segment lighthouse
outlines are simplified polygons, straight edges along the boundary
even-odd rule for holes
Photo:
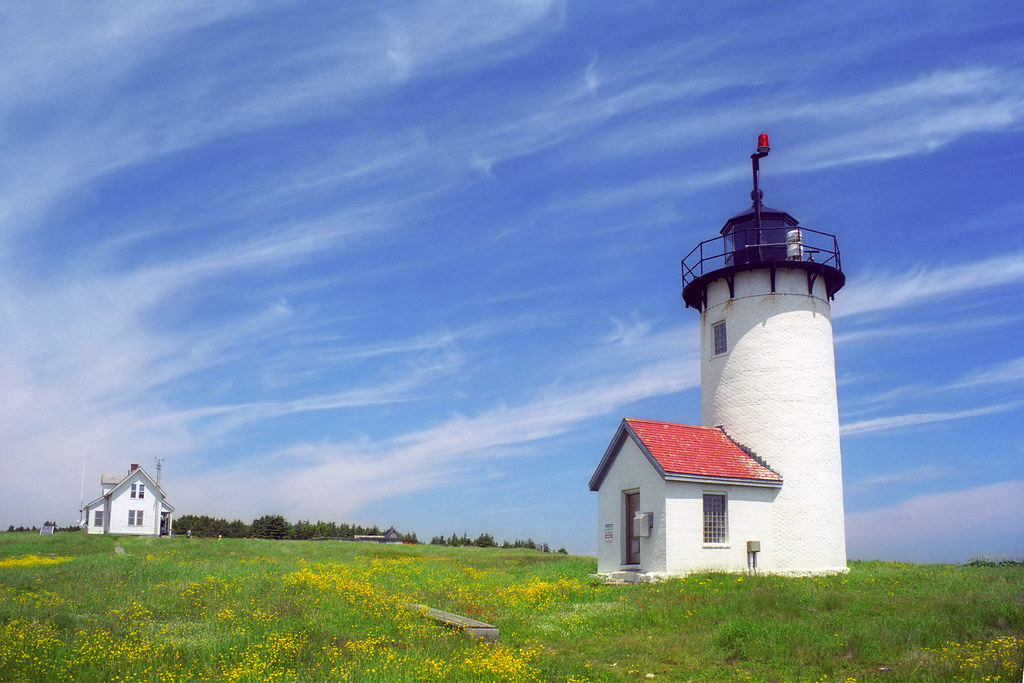
[[[839,426],[830,302],[845,283],[836,236],[802,226],[790,213],[764,205],[759,183],[760,163],[770,152],[768,137],[763,133],[751,158],[753,185],[750,208],[727,220],[716,237],[700,242],[682,261],[683,301],[701,317],[701,426],[624,418],[589,483],[599,495],[598,572],[622,580],[705,571],[761,571],[798,576],[847,572]]]
[[[767,134],[761,134],[756,152],[751,155],[753,180],[752,207],[725,222],[719,237],[700,243],[683,261],[683,299],[701,315],[701,421],[704,426],[721,428],[729,437],[764,460],[785,481],[773,505],[772,562],[775,571],[806,573],[846,571],[845,532],[837,394],[830,302],[845,283],[836,236],[802,227],[789,213],[763,205],[759,181],[759,163],[770,151]]]

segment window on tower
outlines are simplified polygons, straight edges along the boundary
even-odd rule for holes
[[[703,493],[703,543],[708,544],[719,544],[728,542],[726,495],[717,493]]]
[[[714,355],[722,354],[726,352],[728,347],[727,343],[726,326],[725,320],[713,325],[714,347]]]

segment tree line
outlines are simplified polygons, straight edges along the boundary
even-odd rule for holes
[[[189,515],[178,516],[174,521],[175,535],[182,536],[190,530],[195,537],[255,538],[282,540],[308,540],[316,538],[351,538],[358,535],[383,535],[381,529],[377,526],[366,527],[354,524],[303,520],[292,523],[281,515],[265,515],[248,523],[238,520],[230,521],[203,515]],[[404,542],[419,543],[415,533],[405,534],[398,532],[397,537]]]
[[[174,521],[175,534],[181,536],[190,531],[196,537],[253,538],[283,540],[308,540],[322,538],[352,538],[356,536],[378,536],[384,533],[377,525],[367,527],[355,524],[302,520],[291,524],[283,515],[265,515],[248,523],[238,519],[230,521],[205,515],[188,515],[177,517]],[[568,554],[564,547],[552,552],[548,544],[535,542],[532,538],[497,543],[491,534],[482,533],[474,539],[464,533],[459,537],[453,533],[448,537],[434,535],[429,544],[452,547],[468,547],[536,550],[547,553]],[[396,537],[406,543],[420,543],[415,532],[405,534],[398,532]],[[57,532],[81,531],[81,526],[58,527],[56,523],[47,521],[45,525],[54,527]],[[16,527],[10,525],[7,532],[40,532],[40,527]]]
[[[43,525],[53,527],[55,532],[64,532],[81,531],[82,528],[79,525],[75,524],[64,527],[60,527],[56,522],[46,521]],[[29,527],[9,525],[7,529],[8,532],[32,532],[39,533],[42,528],[35,526]]]
[[[499,547],[504,549],[521,548],[537,550],[547,553],[552,552],[547,543],[537,543],[531,537],[525,540],[517,539],[512,542],[505,540],[499,545],[495,541],[492,535],[483,532],[475,539],[471,539],[464,532],[462,536],[457,536],[453,533],[450,537],[434,536],[429,544],[453,547],[465,547],[469,546],[485,548],[490,547]],[[564,547],[556,551],[561,554],[568,554]]]

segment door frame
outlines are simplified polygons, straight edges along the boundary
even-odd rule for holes
[[[634,534],[633,519],[640,509],[640,490],[623,491],[623,525],[624,533],[622,534],[624,541],[622,556],[624,565],[629,565],[633,566],[641,564],[640,543],[640,538]]]

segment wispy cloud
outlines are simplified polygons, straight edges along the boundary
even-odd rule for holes
[[[626,360],[617,368],[611,366],[599,380],[574,380],[542,389],[531,399],[516,405],[499,405],[472,415],[459,415],[422,430],[396,435],[391,439],[342,443],[296,443],[282,450],[251,456],[244,464],[228,465],[223,472],[205,472],[203,476],[189,481],[187,498],[205,496],[222,480],[235,481],[243,490],[246,479],[272,471],[278,484],[270,495],[281,508],[295,506],[300,499],[303,510],[316,510],[318,514],[351,514],[368,502],[452,484],[483,463],[502,457],[544,457],[528,445],[571,431],[584,422],[605,415],[616,415],[636,401],[679,392],[697,385],[695,358],[679,358],[674,332],[631,338],[628,342],[637,361]],[[595,358],[621,352],[621,341],[597,348]],[[234,509],[251,509],[253,501],[233,500]],[[328,492],[317,485],[324,480],[335,482]]]
[[[841,330],[836,332],[834,339],[837,346],[854,344],[881,339],[887,342],[896,339],[911,337],[922,338],[933,338],[968,335],[987,330],[1014,326],[1024,321],[1024,316],[1003,313],[991,314],[986,313],[967,318],[962,316],[955,325],[951,325],[945,320],[929,322],[924,320],[910,324],[897,322],[885,317],[873,325],[866,322],[860,322],[855,326],[843,325]],[[844,297],[847,293],[845,288],[839,296]]]
[[[906,82],[876,90],[854,93],[831,99],[820,99],[786,111],[785,118],[814,124],[821,133],[804,140],[787,158],[780,170],[812,171],[833,166],[889,159],[932,152],[968,134],[1001,130],[1020,126],[1024,120],[1023,71],[1011,68],[983,67],[941,71],[923,75]]]
[[[841,425],[841,433],[846,436],[904,428],[925,424],[963,419],[1005,412],[1019,408],[1022,404],[1018,401],[956,411],[915,413],[874,418]]]
[[[975,370],[960,377],[943,388],[949,389],[960,389],[973,388],[1024,381],[1024,357],[1019,358]]]
[[[905,273],[860,273],[848,287],[844,288],[841,300],[837,299],[833,312],[837,317],[904,308],[924,304],[943,296],[959,296],[981,290],[1004,286],[1024,280],[1024,252],[990,257],[969,263],[929,267],[920,265]]]
[[[4,491],[6,509],[30,506],[29,495],[39,504],[62,508],[60,491],[78,490],[77,469],[67,465],[85,457],[90,471],[146,456],[178,456],[219,448],[226,435],[248,426],[302,414],[334,412],[401,403],[420,398],[423,386],[455,371],[461,361],[456,331],[348,346],[340,341],[328,345],[329,355],[309,353],[324,342],[317,334],[323,320],[296,315],[284,300],[270,300],[265,306],[232,315],[230,322],[219,319],[169,329],[155,312],[204,276],[281,261],[279,250],[265,242],[244,253],[205,257],[193,267],[183,262],[123,273],[94,273],[87,269],[42,283],[24,283],[10,277],[0,282],[0,385],[4,408],[0,413],[0,440],[5,444],[2,463],[6,482],[23,481],[41,469],[52,472],[53,492]],[[369,362],[374,364],[340,391],[309,384],[310,377]],[[286,339],[289,357],[276,358],[268,340]],[[258,352],[248,347],[258,340],[265,345]],[[243,400],[232,387],[242,383]],[[223,393],[231,402],[217,402]],[[259,380],[264,386],[246,387]]]
[[[941,464],[930,464],[899,471],[889,471],[864,477],[847,486],[847,490],[853,491],[866,490],[894,484],[916,484],[921,482],[946,478],[955,473],[951,467]]]
[[[925,397],[934,398],[942,394],[982,388],[989,388],[1024,382],[1024,359],[1019,358],[1009,361],[996,363],[977,368],[950,381],[940,383],[932,381],[904,382],[881,391],[861,395],[856,398],[852,405],[875,405],[894,402],[914,400],[917,404]],[[845,407],[848,411],[851,404],[847,403]]]
[[[683,158],[694,153],[695,145],[735,131],[736,122],[719,116],[723,97],[738,112],[748,112],[751,127],[799,129],[798,141],[773,163],[773,173],[806,173],[824,168],[926,154],[969,134],[1014,128],[1024,124],[1024,96],[1020,96],[1024,72],[993,67],[931,73],[895,85],[803,100],[797,107],[786,92],[776,104],[760,102],[756,108],[745,102],[734,73],[715,73],[699,67],[673,78],[654,82],[643,80],[642,72],[661,59],[647,60],[642,66],[631,60],[616,63],[609,57],[587,67],[587,84],[600,80],[601,88],[582,93],[567,84],[562,94],[549,93],[526,100],[528,110],[487,136],[490,159],[520,155],[586,135],[587,143],[563,163],[590,164],[615,164],[630,158],[661,155],[670,149]],[[727,160],[669,174],[662,169],[645,179],[633,179],[626,183],[593,187],[559,202],[572,210],[599,213],[611,207],[649,202],[653,199],[700,192],[748,176],[749,166]],[[696,39],[673,54],[672,60],[685,65],[713,48]],[[501,142],[516,139],[518,148]],[[664,114],[651,114],[667,107]]]
[[[337,11],[315,18],[305,17],[314,33],[332,25],[344,26],[344,39],[292,42],[291,34],[267,31],[258,40],[225,20],[235,13],[270,22],[284,9],[240,3],[227,10],[186,3],[165,7],[54,13],[43,22],[37,12],[26,24],[32,29],[16,36],[8,32],[4,77],[0,81],[4,104],[0,112],[12,121],[35,120],[37,112],[63,111],[50,127],[5,128],[4,146],[11,158],[21,158],[17,173],[0,177],[6,212],[22,224],[33,211],[42,209],[55,196],[99,176],[245,132],[291,125],[322,115],[322,111],[392,90],[410,77],[450,69],[471,69],[513,49],[509,40],[560,18],[550,2],[527,2],[469,9],[458,3],[436,3],[377,11]],[[204,32],[222,31],[222,40],[206,41]],[[68,54],[75,54],[75,68],[68,68]],[[514,49],[527,49],[528,42],[521,42]]]

